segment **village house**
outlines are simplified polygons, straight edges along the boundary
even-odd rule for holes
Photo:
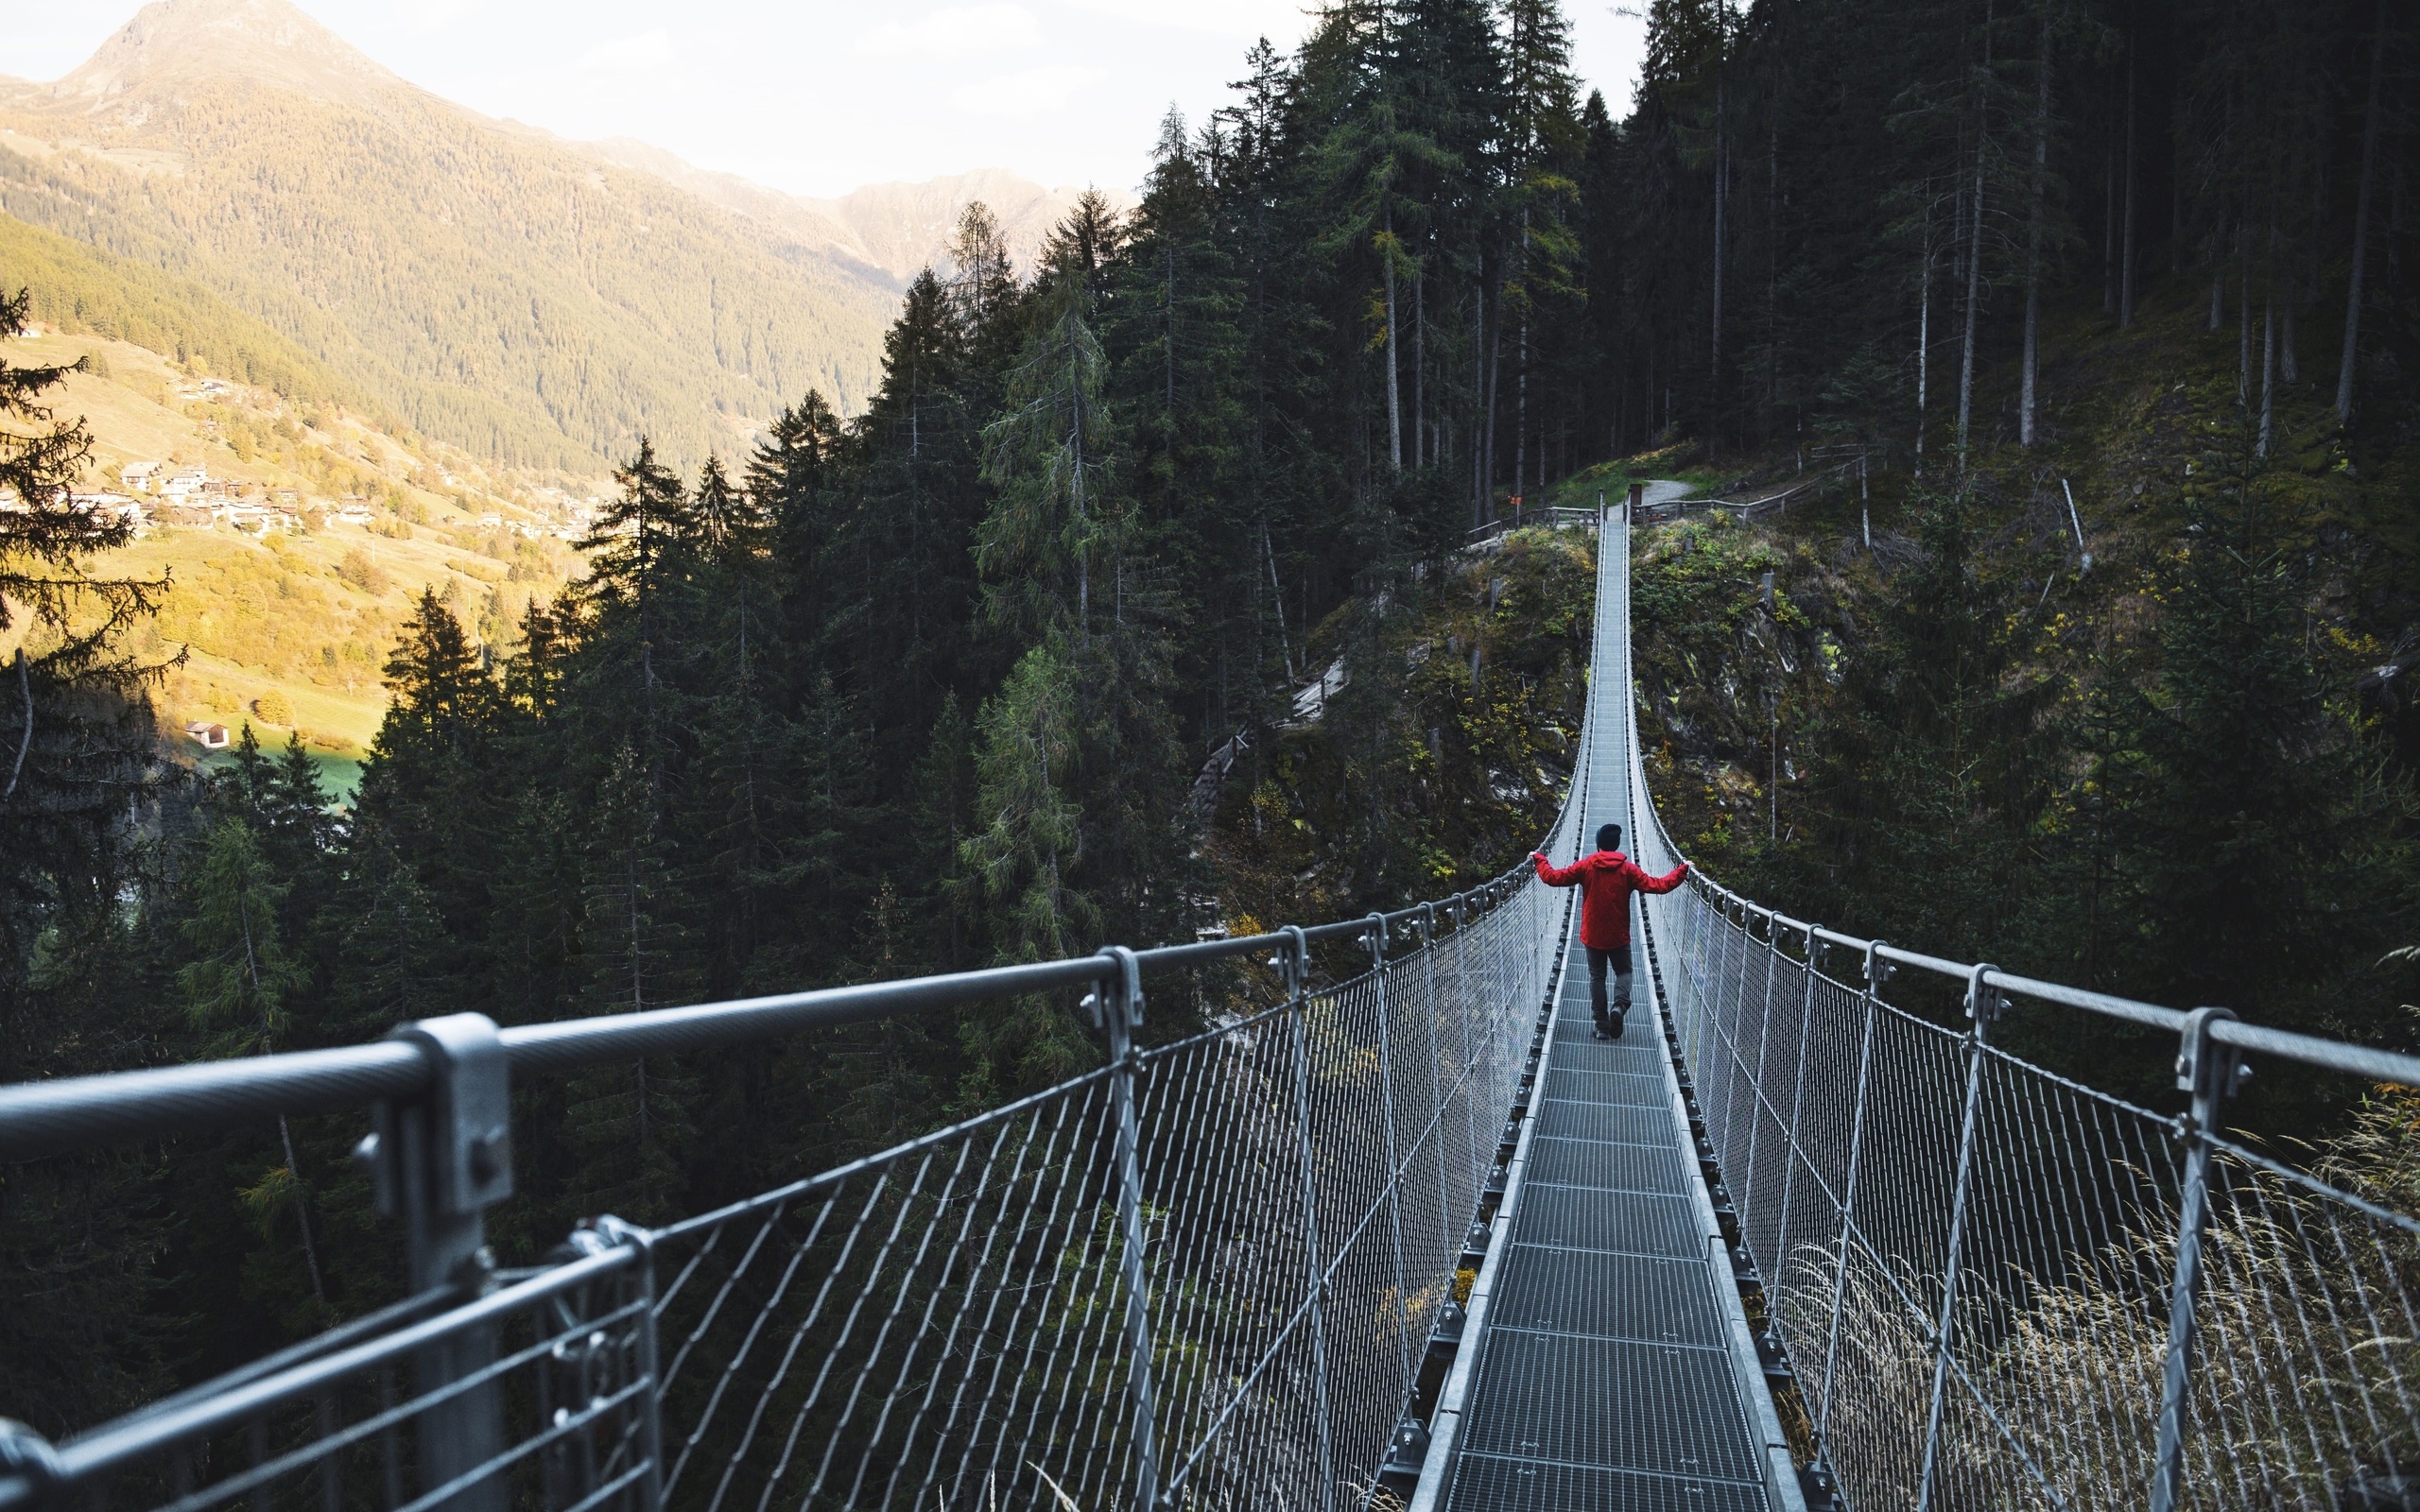
[[[153,492],[160,485],[162,478],[162,465],[156,461],[144,461],[126,464],[120,474],[122,486],[130,492],[147,494]]]
[[[130,495],[114,491],[86,492],[78,491],[70,493],[70,507],[78,511],[108,516],[139,531],[146,524],[147,512],[141,502]]]
[[[202,492],[209,487],[210,479],[205,469],[197,466],[182,469],[169,476],[159,486],[162,498],[182,503]]]
[[[184,732],[206,749],[216,750],[225,748],[230,743],[229,733],[225,725],[202,721],[193,721],[184,726]]]

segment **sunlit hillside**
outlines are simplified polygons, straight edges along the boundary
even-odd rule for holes
[[[579,566],[568,541],[601,479],[482,470],[459,454],[388,429],[335,402],[296,402],[276,391],[211,376],[206,360],[182,362],[131,343],[48,329],[9,345],[12,363],[87,363],[53,392],[60,418],[83,417],[95,440],[88,485],[144,502],[152,518],[137,541],[92,564],[100,574],[172,580],[164,612],[137,632],[134,647],[148,661],[184,660],[163,678],[155,699],[173,750],[189,760],[210,758],[183,730],[189,723],[252,724],[262,744],[274,747],[298,730],[337,788],[348,789],[387,706],[380,673],[400,626],[424,589],[434,588],[484,644],[508,645],[531,599],[550,596]],[[163,476],[199,469],[209,489],[179,506],[133,490],[148,463]]]
[[[475,114],[396,77],[279,0],[181,0],[147,8],[83,66],[53,84],[0,86],[0,211],[95,247],[194,280],[270,326],[401,422],[485,456],[523,465],[596,468],[648,434],[670,455],[692,461],[742,447],[779,408],[815,387],[845,410],[863,405],[899,287],[890,273],[543,135]]]

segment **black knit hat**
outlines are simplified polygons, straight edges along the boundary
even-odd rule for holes
[[[1621,825],[1610,823],[1600,826],[1597,833],[1597,846],[1599,850],[1614,850],[1619,848],[1623,833]]]

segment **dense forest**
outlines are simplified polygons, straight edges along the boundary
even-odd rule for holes
[[[1583,537],[1529,530],[1475,554],[1464,534],[1510,507],[1684,466],[1728,483],[1841,466],[1776,524],[1695,514],[1641,541],[1638,614],[1653,764],[1685,846],[1799,911],[1954,954],[2375,1037],[2399,1034],[2413,894],[2411,716],[2390,672],[2412,648],[2407,90],[2411,17],[2393,5],[1654,2],[1646,76],[1625,118],[1579,89],[1552,0],[1360,0],[1324,10],[1296,54],[1254,48],[1229,105],[1199,124],[1169,116],[1134,211],[1088,198],[1022,277],[979,206],[904,299],[863,414],[803,394],[755,451],[683,476],[636,445],[579,582],[501,638],[424,599],[386,663],[394,702],[353,809],[331,813],[302,756],[247,749],[228,775],[195,782],[152,758],[135,637],[149,589],[78,579],[69,523],[0,538],[30,651],[12,680],[43,711],[0,812],[0,1074],[9,1079],[361,1040],[408,1017],[473,1007],[512,1023],[1063,954],[1432,897],[1518,860],[1556,804],[1580,701],[1592,564]],[[1,1298],[0,1393],[77,1424],[389,1294],[389,1249],[345,1152],[358,1123],[331,1119],[9,1170],[0,1180],[0,1262],[43,1284]],[[1088,1065],[1098,1053],[1064,1003],[846,1030],[769,1053],[645,1063],[525,1089],[522,1189],[498,1242],[527,1256],[583,1211],[653,1219],[825,1163]],[[73,434],[0,454],[29,499],[78,443]],[[0,391],[39,430],[40,370]]]

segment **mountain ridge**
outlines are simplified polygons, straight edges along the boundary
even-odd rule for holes
[[[60,80],[0,85],[0,213],[202,284],[269,325],[404,422],[497,461],[595,471],[648,434],[670,457],[688,462],[747,446],[779,409],[815,387],[846,414],[864,407],[878,381],[881,341],[907,281],[942,251],[959,212],[973,198],[994,198],[1013,250],[1028,261],[1073,196],[993,169],[816,201],[702,168],[640,142],[582,143],[473,111],[402,79],[283,0],[162,0],[144,9]]]

